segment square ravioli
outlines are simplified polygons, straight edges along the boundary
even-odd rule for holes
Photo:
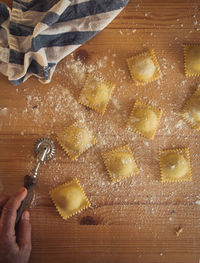
[[[68,127],[62,132],[58,135],[57,139],[59,143],[63,149],[69,156],[72,160],[74,160],[96,143],[96,139],[95,138],[92,134],[87,128],[84,123],[80,122],[75,122],[75,123]]]
[[[66,219],[89,207],[90,203],[83,190],[78,180],[76,179],[75,179],[67,183],[61,185],[50,191],[49,193],[54,204],[55,205],[58,212],[64,220],[65,219]]]
[[[124,145],[126,146],[119,147],[112,150],[108,152],[102,154],[102,157],[108,173],[110,178],[112,182],[116,182],[139,173],[139,171],[136,164],[131,151],[128,145]]]
[[[189,99],[186,103],[181,113],[182,116],[194,129],[199,130],[200,130],[200,87],[198,87],[194,93]]]
[[[192,179],[191,174],[190,159],[189,150],[188,148],[184,148],[182,149],[163,150],[159,152],[160,167],[161,179],[162,182],[182,182],[191,181]]]
[[[127,59],[128,66],[134,83],[138,86],[140,85],[144,85],[155,80],[161,79],[162,75],[158,62],[153,49],[148,51],[132,57]]]
[[[188,76],[200,76],[200,45],[185,45],[184,48],[184,63],[185,75]]]
[[[79,103],[92,109],[102,114],[104,114],[111,95],[114,89],[114,85],[93,75],[89,75],[83,88],[80,94],[79,101]]]
[[[162,110],[150,105],[144,104],[138,101],[136,101],[127,123],[127,129],[133,132],[138,133],[142,136],[146,137],[148,139],[153,139],[159,124],[160,119],[162,115]]]

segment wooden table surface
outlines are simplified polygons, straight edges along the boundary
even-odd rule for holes
[[[182,120],[179,113],[185,102],[195,90],[200,78],[185,78],[183,67],[183,43],[198,43],[200,31],[200,0],[132,0],[121,13],[106,29],[62,61],[58,66],[50,84],[44,85],[32,78],[22,85],[13,87],[4,76],[0,75],[0,192],[11,193],[23,184],[23,177],[35,165],[32,150],[34,142],[38,137],[47,136],[55,139],[57,133],[77,119],[83,118],[88,126],[94,133],[98,141],[97,145],[86,152],[75,162],[71,162],[58,144],[55,159],[41,166],[38,182],[30,205],[33,249],[30,262],[56,262],[127,263],[131,262],[152,263],[160,262],[183,263],[198,263],[200,258],[200,181],[199,177],[200,163],[200,133],[194,130]],[[58,185],[68,181],[74,177],[78,178],[92,204],[92,207],[66,221],[61,219],[50,199],[48,191]],[[101,73],[107,79],[117,85],[104,117],[77,104],[77,99],[88,72]],[[160,183],[158,149],[189,147],[191,157],[192,175],[192,183]],[[164,113],[157,134],[152,142],[125,130],[124,126],[136,99],[154,104],[163,109]],[[127,142],[130,146],[140,171],[138,175],[118,183],[110,183],[99,153],[126,144]],[[150,48],[154,48],[163,74],[163,79],[144,86],[136,87],[132,81],[126,63],[126,58]],[[176,230],[182,226],[183,232],[177,237]],[[4,1],[10,5],[12,1]]]

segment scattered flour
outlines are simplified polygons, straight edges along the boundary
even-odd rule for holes
[[[176,123],[175,128],[182,130],[184,126],[185,122],[183,120],[179,120],[177,124]]]
[[[6,107],[2,108],[0,108],[0,116],[4,116],[8,114],[8,108]]]
[[[200,205],[200,200],[196,200],[195,204],[198,205]]]
[[[173,206],[173,202],[177,203],[182,195],[183,204],[191,204],[191,199],[195,196],[185,194],[188,186],[184,185],[184,190],[174,188],[169,190],[169,194],[164,193],[163,188],[159,181],[159,172],[157,154],[157,148],[149,147],[149,143],[138,135],[124,129],[124,125],[126,121],[132,105],[132,101],[129,109],[124,107],[123,103],[119,103],[119,98],[118,93],[125,95],[124,91],[126,88],[123,84],[125,80],[128,82],[129,88],[133,88],[133,95],[131,99],[140,98],[142,93],[142,88],[133,86],[131,79],[124,67],[120,68],[118,56],[114,50],[110,55],[108,50],[108,54],[104,54],[93,63],[85,64],[71,56],[62,65],[58,65],[56,72],[57,76],[65,75],[66,80],[70,80],[64,83],[58,81],[54,86],[46,88],[45,94],[37,89],[29,90],[23,95],[26,99],[26,106],[21,110],[22,118],[29,123],[33,123],[30,129],[21,131],[21,137],[31,132],[37,134],[44,132],[48,135],[55,137],[57,133],[77,119],[83,120],[94,133],[98,141],[97,145],[81,155],[77,162],[71,162],[62,150],[58,147],[56,157],[44,167],[46,168],[41,171],[42,175],[39,177],[41,188],[36,190],[33,200],[33,205],[37,204],[42,198],[47,198],[47,194],[49,189],[74,177],[78,177],[87,194],[91,197],[92,206],[97,207],[112,204],[120,205],[120,210],[123,214],[124,208],[128,204],[139,205],[141,222],[149,221],[148,213],[144,213],[142,204],[149,203],[155,206],[151,210],[152,214],[159,215],[163,215],[164,211],[158,211],[157,203],[167,203]],[[98,71],[106,68],[108,72],[118,84],[109,104],[108,114],[101,116],[77,103],[78,95],[84,83],[88,73],[98,74]],[[109,180],[100,156],[101,152],[103,152],[127,143],[130,144],[135,159],[140,171],[139,175],[120,182],[116,184],[112,184]],[[158,130],[156,139],[163,148],[173,145],[174,142],[170,135],[182,129],[184,124],[183,120],[178,120],[175,114],[171,117],[163,117],[161,124]],[[169,102],[169,107],[176,106],[176,101],[172,103],[171,99],[173,94],[165,94],[162,89],[165,80],[159,80],[151,87],[153,91],[157,87],[160,91],[160,98]],[[160,59],[163,76],[167,75],[167,70],[175,70],[175,65],[171,64],[164,56]],[[128,31],[120,29],[119,34],[124,37],[130,33],[136,34],[137,30],[133,29]],[[17,124],[14,110],[9,120],[10,125]],[[144,100],[155,102],[150,92],[147,91],[147,96],[143,96]],[[28,170],[34,166],[35,160],[30,156],[30,161],[28,164]],[[5,108],[0,109],[0,114],[9,115],[9,109]],[[183,87],[187,84],[187,80],[181,80],[179,85]],[[142,45],[145,47],[151,47],[151,43],[149,42]],[[181,142],[185,142],[188,139],[185,137]],[[175,36],[176,45],[179,38]],[[156,36],[151,31],[150,36]],[[199,199],[194,203],[199,205]],[[18,95],[21,91],[16,89]],[[145,13],[146,18],[149,13]],[[163,111],[168,111],[164,107]],[[138,224],[138,229],[142,228]],[[196,21],[193,25],[197,26]],[[171,222],[172,217],[168,218]],[[153,191],[155,194],[151,197]],[[162,252],[159,256],[163,256]]]

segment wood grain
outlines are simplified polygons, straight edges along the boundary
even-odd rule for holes
[[[185,78],[183,67],[183,43],[199,43],[200,2],[196,0],[166,0],[148,0],[132,1],[111,24],[94,38],[59,63],[51,83],[47,85],[43,85],[33,78],[18,87],[13,87],[4,76],[0,76],[1,95],[0,100],[0,109],[6,107],[7,111],[0,115],[0,190],[10,194],[23,184],[23,177],[35,165],[32,150],[33,144],[38,137],[49,136],[55,139],[57,133],[73,121],[76,116],[84,115],[88,125],[98,139],[98,144],[80,157],[77,161],[72,163],[56,143],[57,152],[54,160],[41,167],[37,185],[30,205],[31,213],[33,250],[30,262],[52,262],[133,263],[195,263],[199,262],[200,252],[200,206],[195,203],[200,197],[199,187],[200,151],[200,133],[194,130],[187,124],[181,121],[179,113],[185,102],[191,95],[199,82],[199,78]],[[77,176],[92,204],[91,208],[65,221],[60,218],[49,197],[48,190]],[[76,103],[87,72],[90,68],[101,73],[110,81],[116,84],[116,89],[104,117],[100,116]],[[157,154],[159,148],[177,148],[188,146],[190,150],[193,182],[189,183],[165,184],[160,183],[159,166]],[[157,135],[152,142],[124,131],[124,126],[136,99],[146,102],[152,102],[165,111]],[[139,175],[116,184],[111,184],[105,170],[100,154],[102,152],[129,142],[140,171]],[[134,87],[126,63],[127,58],[150,48],[154,48],[163,73],[163,80],[141,87]],[[177,238],[176,231],[180,226],[184,231]],[[81,54],[88,54],[82,62]],[[10,7],[12,1],[5,1]],[[81,58],[81,63],[76,58]]]

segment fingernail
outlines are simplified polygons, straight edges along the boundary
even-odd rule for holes
[[[20,193],[22,193],[26,190],[25,187],[21,187],[18,191]]]
[[[30,215],[28,211],[24,211],[22,217],[24,220],[28,220],[29,222]]]

